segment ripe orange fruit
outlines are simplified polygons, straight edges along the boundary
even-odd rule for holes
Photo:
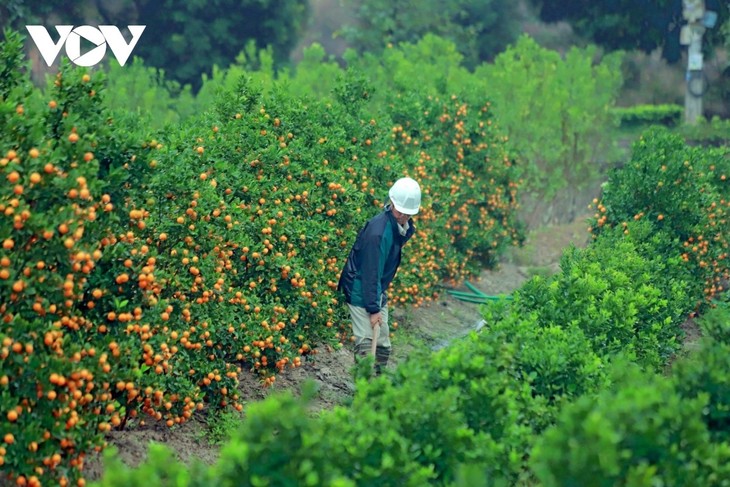
[[[8,421],[13,422],[17,421],[18,417],[18,415],[17,411],[13,410],[12,410],[7,413],[7,417]]]

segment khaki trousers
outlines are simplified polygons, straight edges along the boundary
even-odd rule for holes
[[[350,312],[355,340],[355,344],[356,350],[368,350],[372,343],[373,333],[373,328],[370,322],[370,315],[365,308],[354,306],[348,303],[348,307]],[[387,305],[380,308],[381,318],[380,329],[377,344],[378,347],[390,348],[391,344],[389,336],[388,315]]]

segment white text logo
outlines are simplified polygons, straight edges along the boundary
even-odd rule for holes
[[[146,26],[142,25],[127,26],[132,36],[132,40],[128,44],[117,26],[103,25],[96,27],[85,25],[74,27],[70,25],[63,25],[55,26],[60,39],[55,44],[44,25],[30,25],[26,27],[47,65],[51,66],[57,57],[61,49],[65,45],[66,54],[73,63],[79,66],[90,67],[96,65],[104,58],[107,44],[121,66],[125,64]],[[81,37],[96,46],[84,54],[81,53]]]

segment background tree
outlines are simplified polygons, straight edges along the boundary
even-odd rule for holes
[[[308,13],[307,0],[87,0],[80,1],[28,0],[9,0],[0,4],[0,21],[4,27],[10,26],[21,31],[29,23],[41,23],[48,26],[60,23],[79,24],[113,24],[121,27],[134,22],[148,26],[133,53],[145,59],[147,65],[164,69],[168,76],[184,84],[192,84],[194,91],[201,85],[201,73],[210,73],[213,65],[228,66],[252,39],[259,48],[272,46],[275,62],[281,64],[288,61],[290,52],[298,40],[306,23]]]
[[[576,33],[609,50],[639,50],[649,53],[661,47],[664,59],[670,62],[677,62],[681,56],[681,47],[679,43],[679,31],[684,22],[682,15],[682,0],[531,0],[538,7],[541,20],[547,22],[568,21]],[[718,13],[718,26],[728,19],[729,10],[726,2],[721,0],[705,0],[706,10],[712,10]],[[724,33],[716,28],[706,31],[705,42],[708,47],[722,45]]]
[[[155,29],[147,33],[147,39],[141,39],[138,50],[134,53],[141,56],[151,65],[164,68],[173,78],[185,83],[191,83],[196,90],[201,84],[200,73],[209,72],[212,65],[228,66],[244,48],[249,40],[254,40],[257,47],[263,48],[270,45],[273,49],[275,63],[280,64],[286,62],[304,27],[307,15],[307,0],[301,0],[137,0],[139,19]]]
[[[520,30],[518,3],[493,0],[456,0],[445,2],[441,0],[344,0],[345,4],[353,10],[355,19],[343,27],[342,33],[349,45],[359,52],[373,51],[378,52],[389,43],[395,44],[401,42],[415,43],[428,32],[452,40],[459,48],[468,66],[475,66],[481,61],[490,60],[509,44],[515,41]]]

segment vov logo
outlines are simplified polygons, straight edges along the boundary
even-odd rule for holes
[[[71,25],[60,25],[55,27],[60,38],[58,42],[54,42],[45,27],[40,25],[28,25],[26,28],[48,66],[51,66],[57,57],[61,49],[65,45],[66,54],[73,63],[79,66],[90,67],[95,65],[101,61],[106,53],[107,44],[121,66],[125,64],[146,26],[142,25],[132,25],[127,28],[132,35],[132,39],[128,44],[119,29],[115,26],[107,25],[101,25],[97,28],[89,25],[83,25],[75,27]],[[81,54],[81,37],[96,46],[86,53]]]

